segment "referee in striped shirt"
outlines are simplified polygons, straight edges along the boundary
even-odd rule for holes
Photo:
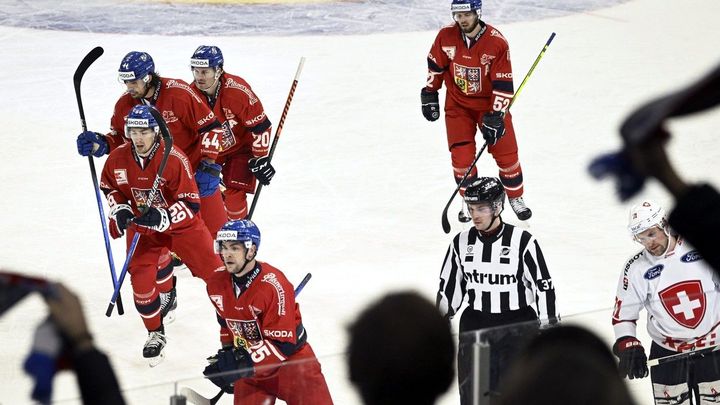
[[[536,333],[538,327],[556,323],[558,319],[554,287],[538,242],[529,232],[503,222],[500,215],[504,209],[505,191],[498,178],[480,177],[472,182],[466,189],[464,196],[474,227],[455,236],[447,251],[441,272],[437,303],[438,308],[449,320],[453,317],[467,298],[467,305],[460,318],[460,343],[458,353],[458,376],[462,405],[472,404],[472,359],[469,346],[476,341],[475,334],[466,332],[524,322],[523,326],[500,328],[481,333],[481,340],[490,345],[490,395],[497,395],[500,376],[524,341]]]

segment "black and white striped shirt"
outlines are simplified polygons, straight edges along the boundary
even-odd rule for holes
[[[557,318],[554,287],[538,242],[530,233],[509,224],[502,224],[500,232],[491,236],[483,236],[474,227],[456,235],[449,247],[440,275],[440,285],[437,298],[437,304],[442,314],[452,318],[457,312],[467,296],[469,308],[489,314],[501,314],[526,308],[530,306],[535,309],[539,319],[554,322]]]

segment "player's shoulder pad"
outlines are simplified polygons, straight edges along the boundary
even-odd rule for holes
[[[182,166],[185,171],[192,177],[193,173],[192,167],[189,161],[189,158],[184,154],[182,150],[173,146],[170,153],[170,157],[176,159]]]
[[[437,35],[437,38],[443,38],[441,39],[450,38],[455,38],[459,35],[460,31],[458,26],[457,23],[452,23],[442,27],[439,31]]]
[[[223,88],[230,93],[234,93],[242,96],[243,95],[249,100],[250,104],[255,104],[258,100],[257,96],[256,96],[248,82],[241,77],[225,73],[224,78]]]
[[[191,88],[189,84],[181,79],[165,78],[161,78],[161,83],[163,90],[168,92],[175,93],[186,94],[192,97],[197,103],[202,103],[202,101],[195,91]]]
[[[486,34],[491,40],[500,42],[501,43],[505,45],[503,46],[509,46],[507,39],[504,36],[499,30],[491,25],[486,23]]]
[[[643,249],[628,259],[624,267],[624,273],[627,273],[633,265],[634,263],[638,262],[644,257],[645,253],[645,249]]]
[[[232,283],[232,276],[225,271],[225,267],[223,265],[222,270],[224,271],[217,271],[213,273],[206,281],[206,288],[209,294],[221,294],[224,289],[224,285],[227,283]]]
[[[122,116],[122,117],[126,117],[130,111],[137,103],[127,92],[124,92],[118,99],[115,104],[114,110],[114,114],[118,114]]]
[[[130,142],[124,142],[111,151],[110,152],[106,161],[105,166],[110,162],[114,162],[125,157],[126,157],[130,160],[133,160],[131,147],[132,143]]]

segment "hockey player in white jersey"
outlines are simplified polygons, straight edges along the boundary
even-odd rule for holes
[[[474,227],[455,235],[448,249],[441,272],[437,303],[440,312],[448,318],[453,318],[466,300],[468,304],[460,319],[460,341],[458,353],[458,377],[462,405],[473,404],[472,381],[480,376],[474,376],[471,349],[475,335],[469,332],[509,325],[513,326],[482,332],[480,340],[490,344],[490,359],[489,392],[479,394],[498,396],[497,389],[503,372],[526,339],[530,339],[540,324],[547,325],[557,322],[558,316],[555,299],[555,290],[544,257],[537,240],[527,231],[502,222],[501,214],[504,208],[505,192],[499,178],[481,177],[472,182],[466,190],[464,196]]]
[[[644,348],[636,336],[636,322],[643,307],[647,312],[647,330],[652,339],[650,350],[650,360],[675,356],[660,362],[650,370],[655,404],[720,404],[720,351],[703,350],[719,344],[720,338],[718,334],[720,322],[720,280],[696,250],[668,227],[663,207],[651,201],[645,201],[631,208],[628,227],[635,240],[645,248],[629,259],[619,280],[613,315],[613,323],[616,340],[612,350],[618,356],[621,375],[630,378],[642,378],[648,375],[647,359]],[[685,356],[677,353],[700,351]]]

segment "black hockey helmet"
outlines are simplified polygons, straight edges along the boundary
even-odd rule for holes
[[[495,208],[502,210],[503,206],[504,206],[505,194],[504,188],[499,179],[494,177],[480,177],[473,181],[472,181],[465,191],[464,196],[464,201],[468,204],[474,204],[486,202]]]

